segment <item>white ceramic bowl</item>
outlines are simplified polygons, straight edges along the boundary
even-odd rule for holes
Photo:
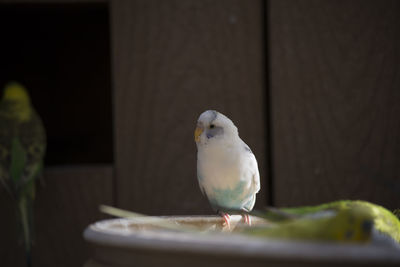
[[[400,266],[400,250],[396,247],[382,243],[365,245],[328,243],[298,242],[264,239],[246,236],[232,232],[227,232],[222,223],[222,218],[215,216],[197,216],[175,217],[149,217],[158,222],[185,227],[194,227],[202,230],[215,229],[212,233],[184,232],[162,229],[151,224],[147,218],[144,222],[141,218],[127,219],[114,219],[99,221],[89,226],[84,232],[84,237],[90,247],[91,259],[86,263],[85,267],[126,266],[208,266],[269,266],[338,266],[350,266],[364,264],[379,266],[389,265]],[[232,218],[232,229],[241,221],[241,216],[235,214]],[[252,218],[255,224],[264,223],[256,218]]]

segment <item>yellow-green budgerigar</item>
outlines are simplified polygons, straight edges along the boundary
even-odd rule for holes
[[[27,257],[27,265],[31,266],[31,248],[33,237],[33,203],[35,196],[35,181],[41,172],[43,165],[43,161],[46,145],[46,137],[44,128],[40,118],[32,106],[28,92],[23,86],[15,82],[11,82],[5,86],[2,98],[0,104],[0,182],[10,194],[15,204],[17,220],[22,233]]]
[[[256,211],[252,214],[266,219],[272,224],[266,226],[262,226],[250,228],[246,228],[243,232],[255,236],[284,239],[297,240],[325,241],[357,243],[367,242],[372,239],[374,234],[386,238],[392,239],[395,243],[400,244],[400,220],[393,213],[381,206],[365,201],[360,201],[342,200],[315,206],[276,209],[274,208],[269,208],[263,211]]]

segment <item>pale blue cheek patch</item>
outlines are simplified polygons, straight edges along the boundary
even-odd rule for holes
[[[249,195],[243,195],[243,192],[247,182],[241,181],[234,188],[230,189],[231,188],[225,189],[219,189],[215,188],[213,189],[214,193],[215,194],[212,194],[213,197],[209,199],[212,205],[232,209],[239,209],[243,207],[245,203],[243,202],[248,199]]]
[[[207,130],[206,137],[209,139],[213,137],[218,135],[222,135],[224,133],[224,129],[221,127],[217,126],[215,127]]]

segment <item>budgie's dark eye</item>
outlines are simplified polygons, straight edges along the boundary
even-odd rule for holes
[[[210,125],[210,129],[214,128],[215,126],[216,125],[212,124]]]

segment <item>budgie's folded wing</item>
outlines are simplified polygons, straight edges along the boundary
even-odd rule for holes
[[[4,120],[0,120],[0,184],[11,194],[9,195],[13,195],[11,185],[10,177],[9,172],[9,168],[11,156],[10,145],[10,133],[9,128],[4,121]],[[2,113],[0,108],[0,119],[1,119]]]
[[[26,163],[24,175],[22,179],[26,182],[30,181],[32,179],[36,179],[40,174],[42,170],[43,166],[43,158],[45,153],[46,145],[46,137],[44,128],[41,120],[33,110],[31,120],[30,120],[22,124],[20,128],[20,135],[21,143],[26,153],[27,158]]]
[[[24,149],[20,141],[17,137],[12,138],[11,155],[10,174],[14,185],[17,187],[22,183],[21,178],[23,174],[26,163],[26,154]]]

